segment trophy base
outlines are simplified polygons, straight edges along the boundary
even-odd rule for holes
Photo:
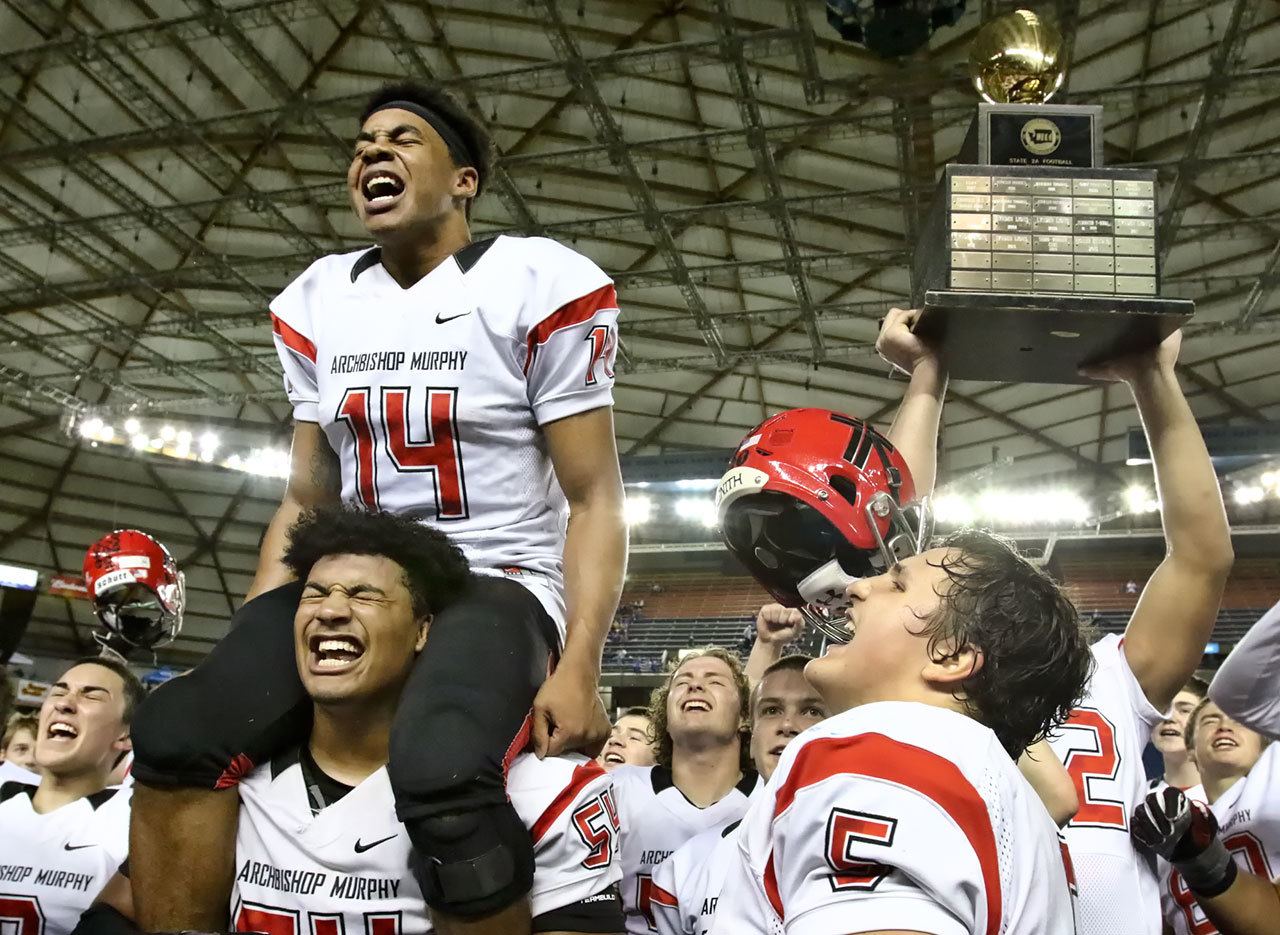
[[[1079,366],[1153,347],[1188,320],[1194,312],[1194,303],[1186,299],[1070,294],[1040,294],[928,290],[914,332],[939,346],[950,376],[955,379],[1021,383],[1088,384],[1095,382],[1079,375]]]

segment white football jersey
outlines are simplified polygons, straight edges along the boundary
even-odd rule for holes
[[[759,783],[757,773],[747,772],[737,786],[715,803],[702,809],[690,802],[674,784],[671,771],[663,767],[620,766],[611,772],[618,804],[622,836],[622,895],[628,934],[646,935],[657,930],[652,908],[654,868],[700,832],[719,830],[743,817],[749,803],[748,799]]]
[[[719,898],[729,868],[737,853],[736,830],[741,823],[735,822],[722,829],[713,829],[699,834],[683,845],[653,870],[651,908],[657,931],[662,935],[707,935],[711,930]]]
[[[1280,602],[1268,610],[1250,629],[1230,653],[1214,676],[1209,689],[1209,695],[1225,713],[1243,725],[1274,740],[1280,738],[1280,693],[1275,690],[1275,673],[1280,670]]]
[[[35,786],[7,783],[0,787],[0,931],[8,935],[64,935],[75,927],[80,917],[128,856],[129,790],[106,789],[41,815],[31,806]]]
[[[40,774],[8,761],[0,762],[0,783],[8,783],[13,782],[32,785],[38,785],[40,781]]]
[[[1219,837],[1242,869],[1264,879],[1275,880],[1280,873],[1280,784],[1280,745],[1273,744],[1267,748],[1247,776],[1235,783],[1210,807],[1219,823]],[[1205,916],[1178,871],[1161,859],[1161,896],[1165,919],[1177,935],[1217,935],[1218,930]]]
[[[1121,637],[1111,633],[1090,647],[1096,664],[1084,698],[1063,726],[1049,736],[1050,744],[1074,780],[1081,807],[1064,831],[1076,872],[1079,891],[1078,908],[1081,935],[1161,935],[1158,882],[1153,861],[1134,847],[1129,836],[1130,817],[1147,793],[1148,782],[1141,759],[1153,725],[1164,718],[1146,698],[1126,660]]]
[[[612,281],[591,260],[550,239],[503,236],[469,245],[405,290],[382,267],[377,249],[327,256],[316,261],[271,303],[275,341],[296,420],[319,423],[340,460],[343,500],[410,516],[448,532],[477,569],[522,566],[561,582],[567,504],[555,477],[541,429],[546,423],[612,404],[618,309]]]
[[[1197,783],[1196,785],[1181,789],[1184,796],[1190,800],[1208,805],[1207,797],[1203,785]],[[1170,785],[1161,778],[1148,781],[1144,797],[1152,792],[1162,790]]]
[[[429,932],[432,927],[421,892],[409,869],[410,841],[395,813],[393,796],[385,768],[378,770],[344,796],[313,815],[300,762],[295,758],[260,767],[239,785],[241,806],[236,849],[236,872],[231,915],[235,931],[267,932],[271,935],[396,935]],[[529,828],[534,843],[535,871],[531,900],[535,917],[606,891],[620,878],[617,812],[608,775],[595,761],[574,755],[539,760],[530,753],[516,757],[508,773],[507,791],[514,808]]]
[[[764,793],[755,800],[737,833],[738,854],[722,890],[712,930],[717,935],[827,935],[882,930],[907,930],[947,935],[1073,935],[1075,928],[1067,863],[1055,823],[992,731],[964,715],[920,703],[879,702],[848,710],[808,729],[788,745]]]

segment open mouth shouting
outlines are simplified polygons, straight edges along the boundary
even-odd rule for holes
[[[406,188],[405,181],[396,173],[386,168],[380,167],[366,170],[361,179],[360,190],[365,202],[366,212],[371,214],[383,212],[393,207],[401,200]]]
[[[711,704],[707,699],[700,697],[687,699],[681,706],[682,712],[711,712]]]
[[[622,753],[615,751],[606,751],[603,756],[604,763],[614,765],[626,765],[626,760]]]
[[[1158,736],[1162,738],[1178,738],[1182,736],[1182,732],[1176,725],[1171,722],[1167,722],[1162,725],[1158,731]]]
[[[357,638],[349,634],[336,634],[329,633],[313,635],[309,642],[308,668],[313,674],[328,675],[341,674],[351,669],[364,655],[365,647]]]
[[[44,740],[56,743],[70,743],[77,739],[79,735],[78,728],[67,720],[59,718],[54,718],[50,722],[45,732]]]

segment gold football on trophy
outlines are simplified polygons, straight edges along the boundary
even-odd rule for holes
[[[974,86],[983,98],[992,103],[1042,103],[1049,100],[1062,84],[1065,77],[1062,36],[1056,27],[1033,12],[1018,10],[993,19],[980,28],[970,48],[970,73]]]

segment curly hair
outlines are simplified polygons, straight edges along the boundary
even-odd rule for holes
[[[3,735],[0,739],[0,757],[4,754],[18,732],[24,730],[29,732],[33,738],[38,736],[39,722],[38,715],[15,713],[7,721],[4,728]]]
[[[934,544],[949,551],[941,564],[949,582],[939,590],[940,606],[925,622],[929,656],[938,661],[967,646],[981,654],[983,664],[957,689],[956,696],[970,716],[989,727],[1014,759],[1064,721],[1082,697],[1093,669],[1089,630],[1058,583],[1019,554],[1011,541],[982,530],[961,530]]]
[[[413,614],[421,616],[439,612],[463,594],[471,583],[470,567],[461,550],[443,533],[403,515],[367,511],[348,506],[334,506],[304,512],[290,528],[283,563],[300,579],[305,579],[319,559],[340,554],[383,556],[401,567],[405,585],[411,596]]]
[[[459,153],[450,148],[450,155],[456,167],[471,166],[478,176],[476,198],[480,196],[493,170],[495,159],[494,142],[483,124],[471,114],[444,88],[414,81],[404,81],[384,84],[366,101],[359,118],[361,125],[379,108],[396,101],[406,101],[420,106],[437,115],[460,137],[469,153]],[[472,202],[468,202],[467,211],[469,216]]]
[[[723,661],[729,669],[739,696],[739,713],[740,769],[745,772],[753,769],[750,750],[750,687],[741,662],[736,654],[722,647],[711,646],[691,651],[670,666],[665,679],[651,694],[647,714],[650,720],[649,739],[655,750],[655,758],[658,765],[670,769],[672,764],[673,742],[669,731],[667,713],[667,703],[674,677],[685,664],[699,658],[711,657]]]

